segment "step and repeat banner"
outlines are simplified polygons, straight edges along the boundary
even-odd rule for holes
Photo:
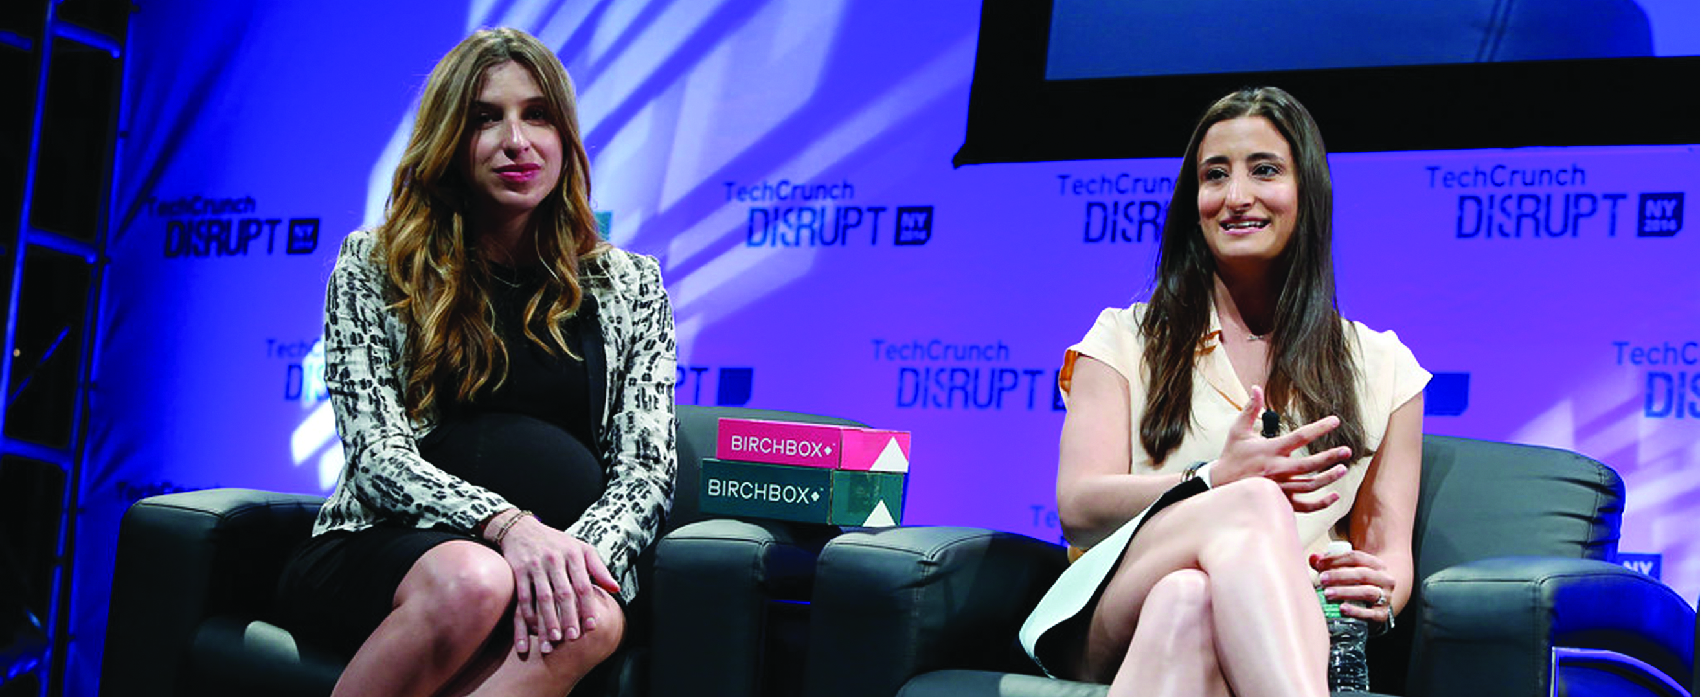
[[[438,58],[474,27],[523,27],[557,49],[579,89],[581,122],[593,164],[593,199],[616,245],[658,257],[675,306],[679,341],[678,402],[796,410],[841,416],[914,434],[905,523],[983,526],[1059,540],[1054,485],[1061,406],[1054,383],[1064,348],[1084,335],[1101,309],[1142,299],[1180,159],[949,166],[961,143],[977,39],[978,1],[646,2],[297,3],[208,5],[183,1],[143,2],[133,21],[108,282],[76,548],[70,693],[95,691],[119,516],[139,497],[216,486],[327,494],[343,459],[320,375],[323,288],[344,234],[377,223],[422,82]],[[1686,146],[1348,154],[1333,156],[1340,297],[1346,314],[1377,329],[1394,329],[1436,378],[1427,392],[1427,432],[1572,448],[1611,465],[1627,482],[1623,561],[1656,575],[1695,602],[1701,357],[1697,342],[1697,148]],[[1205,105],[1152,106],[1196,112]]]

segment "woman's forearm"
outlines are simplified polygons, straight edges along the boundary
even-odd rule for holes
[[[1181,475],[1172,473],[1128,474],[1084,475],[1067,484],[1060,483],[1058,493],[1060,522],[1065,536],[1073,545],[1085,549],[1104,539],[1181,481]]]

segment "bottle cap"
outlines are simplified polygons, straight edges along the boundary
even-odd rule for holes
[[[1325,557],[1334,557],[1348,553],[1353,550],[1351,543],[1347,541],[1336,540],[1330,542],[1327,546],[1325,553]]]

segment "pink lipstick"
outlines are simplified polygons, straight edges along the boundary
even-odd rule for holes
[[[531,181],[541,172],[541,165],[531,163],[511,165],[496,168],[496,172],[504,181],[512,183],[521,183]]]

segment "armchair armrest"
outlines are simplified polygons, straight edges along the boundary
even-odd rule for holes
[[[193,641],[204,619],[217,614],[245,612],[259,618],[269,613],[285,551],[308,535],[323,498],[228,488],[154,496],[134,504],[124,515],[120,527],[102,671],[101,693],[116,695],[169,695],[183,693],[181,676]]]
[[[803,602],[809,600],[817,556],[826,540],[838,532],[838,528],[779,522],[713,519],[685,525],[665,535],[656,547],[652,594],[654,617],[652,628],[650,691],[657,695],[759,695],[771,693],[762,686],[764,651],[777,643],[766,637],[771,625],[768,620],[775,601]]]
[[[1614,564],[1596,560],[1534,557],[1490,558],[1445,569],[1425,579],[1408,689],[1415,695],[1566,695],[1566,664],[1554,650],[1570,648],[1618,653],[1665,674],[1665,678],[1647,676],[1650,691],[1665,683],[1687,684],[1694,675],[1696,658],[1695,611],[1670,588],[1646,576]]]
[[[1034,672],[1015,642],[1018,627],[1041,596],[1067,565],[1064,548],[1022,535],[972,528],[942,527],[905,527],[840,535],[827,544],[817,564],[812,614],[807,695],[895,695],[908,680],[925,672],[946,669],[978,669]]]

